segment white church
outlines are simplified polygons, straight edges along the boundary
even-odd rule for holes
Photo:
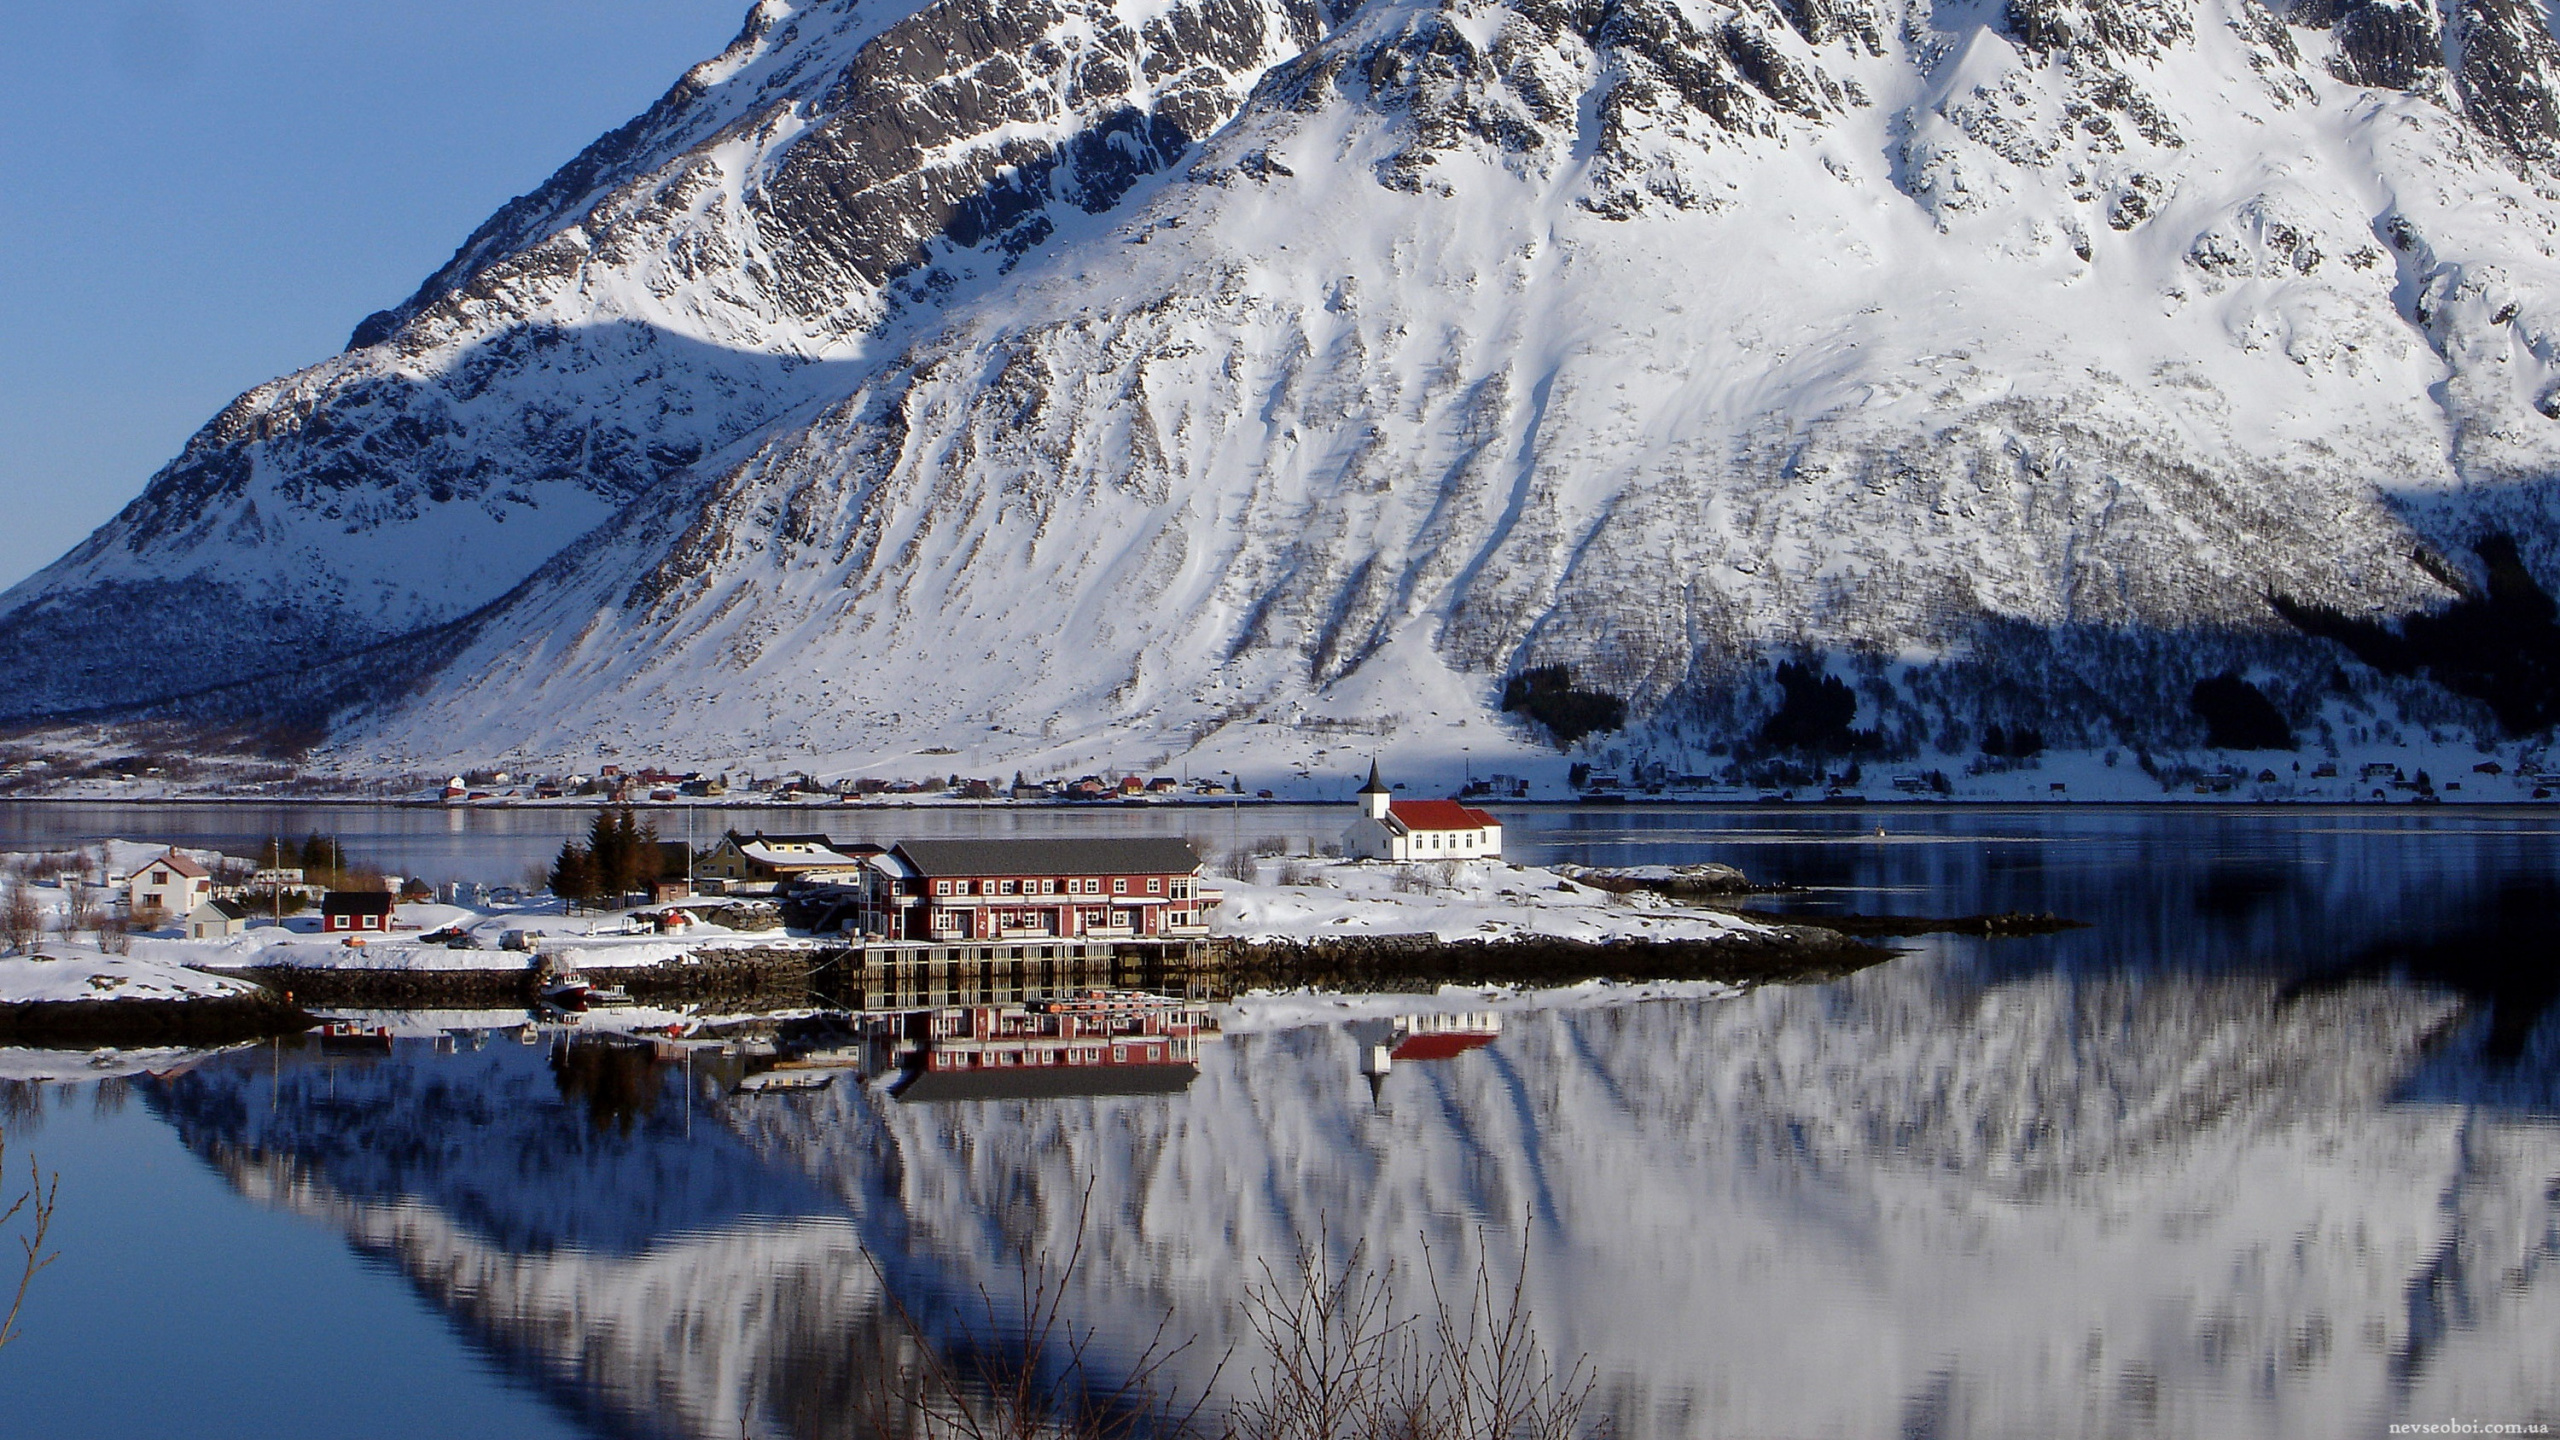
[[[1356,796],[1362,812],[1343,833],[1343,850],[1346,857],[1404,862],[1443,859],[1499,858],[1501,848],[1501,824],[1495,817],[1452,800],[1396,800],[1381,779],[1374,760],[1367,782]]]

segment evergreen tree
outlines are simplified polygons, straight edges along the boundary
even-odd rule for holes
[[[665,877],[667,865],[654,820],[640,822],[634,834],[634,888],[646,888]]]
[[[573,905],[586,902],[596,889],[594,870],[589,852],[572,841],[565,841],[550,873],[549,882],[554,894]]]
[[[627,806],[616,810],[599,811],[591,824],[586,848],[592,869],[595,894],[608,903],[619,904],[621,896],[658,878],[660,863],[654,824],[641,824]]]
[[[325,878],[336,870],[335,848],[331,841],[314,831],[307,836],[300,849],[299,864],[305,870],[307,879],[315,883],[325,883]]]
[[[590,894],[609,903],[617,902],[624,889],[628,873],[622,834],[614,810],[599,810],[592,819],[585,849],[590,867]]]

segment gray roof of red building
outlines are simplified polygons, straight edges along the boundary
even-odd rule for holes
[[[389,914],[393,908],[394,897],[386,892],[365,892],[331,891],[323,897],[321,911],[323,915],[350,914]]]
[[[930,840],[902,841],[893,849],[925,876],[1033,875],[1186,874],[1200,867],[1201,859],[1183,839],[1164,837],[1138,838]]]

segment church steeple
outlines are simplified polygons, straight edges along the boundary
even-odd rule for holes
[[[1365,814],[1374,819],[1384,819],[1391,802],[1391,791],[1382,780],[1377,761],[1373,758],[1372,766],[1366,783],[1357,794]]]

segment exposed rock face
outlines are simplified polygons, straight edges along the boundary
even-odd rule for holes
[[[2438,15],[2431,4],[2402,3],[2398,0],[2350,0],[2337,6],[2334,27],[2338,50],[2332,67],[2335,75],[2351,84],[2398,90],[2413,90],[2443,70],[2443,41]]]
[[[905,12],[763,5],[734,48],[492,224],[353,352],[242,398],[120,520],[12,597],[0,651],[54,658],[14,714],[167,694],[180,677],[131,659],[105,614],[215,632],[255,668],[448,625],[417,695],[336,723],[365,762],[506,748],[565,754],[612,742],[847,759],[985,733],[989,763],[1260,744],[1243,726],[1285,718],[1393,737],[1481,715],[1509,672],[1551,662],[1629,699],[1640,728],[1687,744],[1749,732],[1770,704],[1766,659],[1808,648],[1861,657],[1861,721],[1905,746],[1956,743],[1992,709],[2065,745],[2198,743],[2177,696],[2226,669],[2316,711],[2337,653],[2290,630],[2266,598],[2385,616],[2450,601],[2490,532],[2551,575],[2560,422],[2560,264],[2545,253],[2560,51],[2534,7],[2476,0],[2454,16],[2365,0],[2277,17],[2251,0],[2020,0],[1952,6],[1632,0],[1107,3],[946,1]],[[2425,724],[2488,727],[2485,711],[2376,680],[2379,702]]]
[[[2522,163],[2548,168],[2560,153],[2560,87],[2560,43],[2555,43],[2544,8],[2518,0],[2463,0],[2458,11],[2458,84],[2467,118]]]

